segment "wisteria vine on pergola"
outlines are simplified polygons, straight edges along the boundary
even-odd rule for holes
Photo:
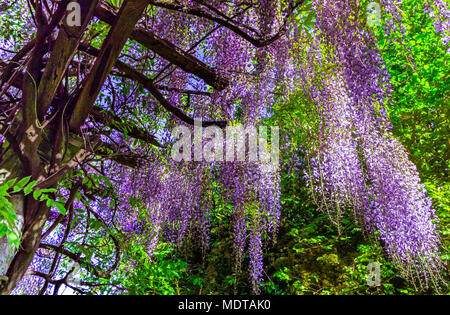
[[[440,239],[435,224],[435,214],[417,171],[401,144],[392,136],[385,108],[390,98],[389,76],[378,50],[375,36],[366,25],[359,1],[293,0],[214,1],[194,0],[164,1],[143,0],[105,1],[78,0],[81,10],[81,26],[72,26],[66,19],[69,0],[21,1],[0,6],[3,12],[22,12],[22,34],[3,37],[0,48],[0,122],[2,146],[0,150],[0,181],[8,208],[0,213],[1,240],[0,291],[3,295],[22,290],[45,293],[50,286],[57,292],[62,283],[81,292],[96,282],[83,282],[78,287],[69,281],[73,269],[61,265],[61,257],[72,260],[99,279],[109,279],[121,258],[121,237],[138,237],[145,241],[150,258],[161,240],[181,245],[190,236],[206,251],[209,245],[209,218],[218,201],[232,212],[235,272],[239,273],[248,247],[250,278],[253,290],[256,294],[263,279],[263,249],[276,239],[280,217],[280,171],[254,162],[176,162],[170,159],[171,129],[177,125],[192,126],[196,118],[201,118],[204,126],[218,125],[221,129],[230,124],[259,125],[270,113],[272,104],[288,99],[299,90],[310,100],[311,110],[320,122],[306,127],[311,143],[305,143],[308,185],[315,203],[338,224],[343,211],[350,208],[366,234],[377,234],[389,256],[407,278],[424,288],[439,287],[439,276],[442,266],[439,256]],[[101,225],[102,232],[109,236],[112,248],[110,259],[86,259],[81,248],[89,246],[90,217]],[[449,45],[449,9],[443,1],[427,1],[424,7],[433,19],[444,45]],[[383,16],[389,21],[386,33],[401,30],[400,1],[382,0]],[[319,85],[317,79],[324,64],[331,70]],[[86,222],[75,220],[77,212],[85,213]],[[77,244],[78,252],[67,250],[68,242]],[[306,51],[306,58],[300,60],[298,50]]]

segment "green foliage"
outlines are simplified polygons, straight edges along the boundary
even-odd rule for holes
[[[293,228],[291,222],[286,221],[278,244],[267,256],[269,263],[267,267],[270,281],[266,282],[264,287],[267,294],[319,294],[323,295],[372,294],[414,294],[415,290],[409,287],[404,279],[398,277],[395,267],[385,259],[381,246],[374,244],[367,244],[362,235],[360,229],[349,220],[345,220],[347,224],[342,232],[345,236],[339,235],[334,227],[323,214],[317,214],[307,223],[300,224]],[[367,268],[368,264],[374,262],[380,263],[381,285],[372,287],[367,284],[368,273]]]
[[[2,238],[6,235],[9,243],[11,246],[15,246],[17,249],[20,244],[20,234],[16,226],[17,217],[14,205],[10,202],[9,198],[12,196],[7,192],[15,183],[17,179],[13,179],[0,186],[0,238]],[[19,185],[21,181],[13,189],[13,191],[17,191],[21,190]]]
[[[31,177],[25,177],[18,181],[16,179],[12,179],[0,186],[0,238],[3,238],[6,234],[9,244],[14,247],[18,248],[20,244],[20,231],[17,227],[17,222],[18,218],[16,212],[15,206],[11,201],[12,194],[17,194],[24,190],[24,195],[28,195],[37,182],[35,181],[29,182]]]
[[[392,101],[387,108],[393,127],[393,131],[396,136],[410,152],[410,157],[416,165],[428,191],[428,196],[432,198],[438,219],[438,225],[442,238],[442,259],[448,263],[450,250],[450,187],[449,178],[450,156],[449,144],[450,124],[449,111],[450,107],[449,98],[450,93],[449,56],[443,43],[441,35],[435,31],[433,21],[423,9],[424,2],[414,0],[402,1],[402,24],[405,28],[405,38],[399,33],[395,33],[387,38],[381,28],[375,29],[380,47],[381,52],[391,78],[392,90]]]
[[[450,93],[449,57],[443,44],[441,35],[435,31],[433,21],[423,9],[423,1],[410,0],[402,2],[402,24],[405,28],[405,38],[399,33],[395,33],[388,37],[384,36],[384,31],[380,28],[375,30],[381,52],[389,73],[392,86],[392,96],[390,105],[387,109],[393,125],[393,130],[395,134],[409,150],[412,158],[423,177],[441,180],[448,180],[450,160],[448,136],[450,131],[449,111],[450,107],[449,98]]]
[[[165,243],[159,244],[157,250],[150,260],[145,246],[138,242],[132,241],[127,251],[127,256],[124,263],[120,267],[119,272],[123,278],[121,285],[127,290],[127,294],[135,295],[136,294],[169,295],[180,294],[179,282],[182,277],[184,277],[187,271],[187,263],[178,258],[173,257],[174,249],[170,244]],[[193,284],[198,285],[201,283],[202,279],[196,279]]]
[[[25,5],[26,7],[26,2],[22,1],[18,1],[18,3],[10,2],[12,4],[2,3],[0,13],[0,38],[5,41],[16,44],[14,45],[14,49],[18,48],[19,44],[25,42],[30,38],[24,38],[24,36],[30,36],[32,33],[30,26],[27,22],[27,19],[22,16],[23,12],[26,12]],[[18,4],[19,8],[15,10],[14,6],[17,6]],[[24,35],[29,33],[30,35]]]
[[[442,259],[449,267],[450,257],[450,182],[440,182],[442,183],[436,182],[426,182],[425,184],[428,191],[428,195],[432,198],[434,205],[436,208],[436,214],[438,218],[438,222],[437,223],[441,233],[442,243]],[[449,272],[447,269],[447,275]]]

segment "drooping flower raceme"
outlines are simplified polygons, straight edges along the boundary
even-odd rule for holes
[[[310,167],[308,175],[314,196],[323,210],[329,211],[337,224],[344,209],[349,206],[354,209],[355,215],[367,232],[378,232],[387,254],[400,266],[405,277],[418,282],[421,287],[438,286],[436,279],[441,269],[441,263],[439,255],[439,238],[434,221],[436,217],[429,198],[415,166],[409,159],[406,151],[399,141],[393,138],[384,108],[384,103],[389,91],[388,78],[374,44],[368,35],[352,16],[352,6],[343,2],[331,3],[324,1],[315,1],[316,9],[321,13],[321,17],[317,22],[318,31],[322,34],[319,38],[318,43],[329,45],[335,52],[332,62],[338,65],[322,86],[309,86],[310,97],[317,104],[320,121],[319,132],[309,153]],[[315,53],[320,57],[320,44],[315,44]],[[305,83],[308,78],[304,76]]]

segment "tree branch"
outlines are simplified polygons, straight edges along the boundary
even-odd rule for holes
[[[178,118],[188,124],[193,125],[195,123],[194,119],[185,114],[182,110],[172,105],[162,94],[157,88],[151,79],[148,78],[143,74],[132,68],[119,60],[115,64],[115,66],[119,71],[123,73],[128,77],[138,82],[154,96],[165,109],[173,114]],[[80,49],[94,56],[98,55],[99,53],[97,49],[93,47],[89,46],[85,44],[80,44]],[[227,122],[225,121],[207,121],[202,123],[203,126],[208,127],[206,126],[216,125],[222,128],[226,128]]]
[[[86,78],[80,91],[71,105],[72,113],[69,124],[71,130],[78,130],[80,126],[84,123],[107,77],[135,26],[148,4],[148,0],[125,0],[103,44],[92,70]]]
[[[80,0],[79,2],[81,9],[80,15],[81,14],[83,20],[81,26],[70,26],[63,24],[60,30],[50,57],[48,61],[40,83],[38,89],[39,115],[41,119],[50,106],[53,99],[67,69],[77,50],[77,47],[86,28],[94,13],[98,0]]]
[[[61,253],[63,255],[69,258],[78,263],[96,276],[105,279],[110,279],[111,275],[103,271],[97,266],[93,265],[85,260],[81,258],[81,253],[74,253],[65,249],[61,247],[49,244],[43,243],[42,243],[38,246],[41,248],[50,250]]]
[[[111,113],[103,112],[95,109],[91,111],[92,117],[96,120],[120,132],[125,133],[134,138],[142,140],[158,147],[162,147],[162,145],[157,141],[156,137],[141,129],[135,126],[128,123],[124,123],[121,118],[116,116]]]
[[[131,38],[135,40],[144,46],[150,49],[163,58],[174,64],[189,73],[194,74],[219,91],[225,89],[229,84],[228,79],[224,78],[213,69],[194,57],[190,54],[185,52],[180,48],[168,41],[158,37],[157,35],[150,31],[138,27],[131,33]],[[100,19],[108,24],[112,24],[115,18],[115,13],[108,7],[102,3],[97,6],[95,14]]]
[[[286,18],[283,25],[280,29],[276,34],[269,38],[256,38],[244,31],[238,26],[232,23],[228,20],[215,16],[201,9],[197,8],[188,8],[182,5],[171,2],[165,1],[156,1],[152,0],[149,2],[153,5],[170,10],[179,12],[184,14],[188,14],[207,19],[211,21],[215,22],[227,28],[233,32],[237,35],[243,38],[252,44],[256,47],[260,48],[271,44],[283,36],[286,30],[287,21],[290,16],[296,8],[303,4],[304,0],[299,1],[298,3],[293,3],[291,0]]]

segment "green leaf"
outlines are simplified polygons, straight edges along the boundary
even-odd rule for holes
[[[20,191],[29,181],[31,178],[31,176],[28,176],[23,178],[15,185],[13,190],[15,193]]]
[[[14,245],[15,248],[18,248],[20,245],[20,240],[19,235],[12,231],[8,231],[7,235],[8,241],[10,245]]]
[[[42,191],[38,190],[37,190],[33,192],[33,197],[35,200],[39,200],[40,195],[41,197]]]
[[[27,195],[31,193],[32,191],[32,190],[37,183],[36,179],[35,181],[30,182],[24,189],[24,194]]]
[[[57,191],[57,189],[51,188],[47,189],[40,189],[33,192],[33,197],[35,200],[39,200],[39,198],[42,194],[53,193]]]
[[[65,215],[67,214],[67,211],[64,204],[62,203],[56,202],[55,205],[57,208],[60,214]]]
[[[0,223],[0,238],[2,238],[7,234],[8,228],[6,224],[4,223]]]
[[[10,180],[6,183],[3,185],[6,187],[6,191],[7,190],[13,186],[15,184],[16,180],[17,179],[12,179]]]

